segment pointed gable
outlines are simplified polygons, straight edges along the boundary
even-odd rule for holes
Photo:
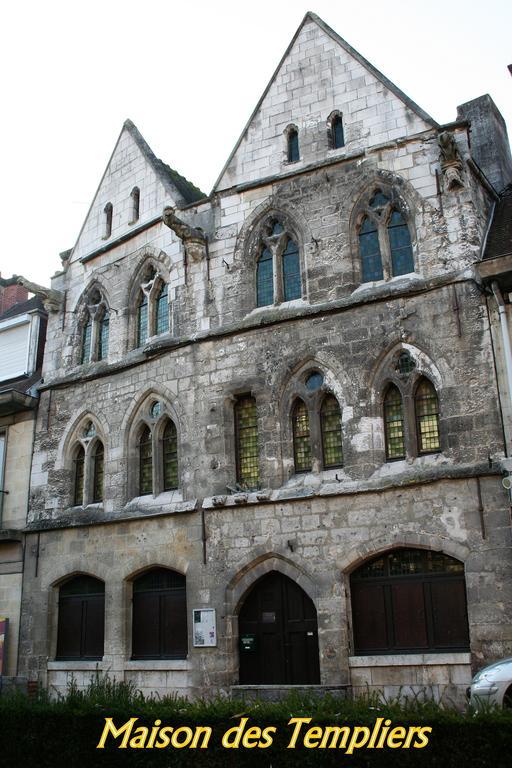
[[[131,120],[126,120],[121,131],[71,255],[71,260],[75,261],[150,222],[161,215],[165,204],[180,207],[204,198],[204,194],[183,176],[155,156],[152,150]],[[138,216],[134,215],[133,191],[138,189]],[[111,225],[109,234],[106,226],[107,210],[111,205]]]
[[[417,133],[437,125],[435,121],[318,17],[309,11],[304,18],[248,122],[214,187],[217,191],[287,173],[334,156],[327,139],[328,118],[336,111],[342,115],[345,143],[344,149],[334,151],[347,154],[398,138]],[[287,155],[287,130],[297,128],[299,141],[299,160],[291,164]]]

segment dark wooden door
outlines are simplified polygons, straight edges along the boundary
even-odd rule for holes
[[[272,572],[259,580],[248,595],[240,612],[239,619],[240,654],[240,684],[316,684],[320,683],[317,618],[314,603],[295,582],[280,573]]]

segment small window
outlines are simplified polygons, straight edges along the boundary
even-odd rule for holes
[[[273,257],[270,249],[267,247],[263,249],[257,264],[257,307],[271,305],[274,300],[274,290]]]
[[[109,330],[109,313],[106,308],[103,313],[99,324],[98,345],[98,360],[102,360],[108,357]]]
[[[156,299],[156,334],[158,335],[169,331],[169,315],[168,292],[168,286],[164,282],[161,287]]]
[[[301,298],[301,285],[300,264],[298,247],[293,240],[289,239],[285,250],[282,256],[283,282],[283,297],[285,301]]]
[[[295,468],[295,473],[311,471],[312,466],[309,415],[305,402],[299,399],[296,403],[292,415],[293,441]]]
[[[69,580],[59,588],[59,604],[56,660],[101,660],[104,652],[104,642],[105,586],[103,582],[90,576],[79,576]]]
[[[87,318],[82,331],[82,348],[81,363],[84,364],[89,362],[91,358],[91,350],[92,328],[92,322],[91,318],[89,314],[87,314]]]
[[[84,499],[84,488],[85,466],[85,452],[83,447],[81,445],[77,447],[74,460],[74,506],[82,506]]]
[[[188,646],[187,623],[186,588],[185,576],[171,570],[160,568],[156,568],[135,579],[133,583],[132,648],[132,659],[184,659],[187,655]]]
[[[416,366],[416,363],[409,352],[406,350],[400,353],[398,359],[396,367],[396,371],[406,378],[413,372]]]
[[[129,224],[133,224],[139,219],[140,197],[140,191],[138,187],[134,187],[130,195],[131,199],[131,212]]]
[[[334,118],[332,122],[332,148],[339,148],[343,147],[345,143],[344,138],[343,121],[341,115],[337,114]]]
[[[401,459],[405,457],[405,445],[404,420],[402,398],[398,388],[394,385],[390,385],[387,390],[384,400],[384,413],[386,448],[386,455],[388,460]]]
[[[137,309],[137,341],[138,347],[143,346],[148,337],[148,296],[143,292],[141,292]]]
[[[170,420],[168,420],[163,434],[162,443],[163,479],[163,489],[166,491],[178,488],[178,466],[177,443],[177,432],[174,423]]]
[[[300,157],[299,150],[299,139],[298,130],[295,128],[291,128],[288,132],[287,141],[288,139],[288,149],[287,156],[288,162],[295,162],[299,161]]]
[[[237,472],[237,482],[243,489],[256,489],[259,485],[259,455],[258,432],[256,400],[248,395],[238,398],[235,407],[235,429]]]
[[[104,485],[104,450],[102,442],[98,440],[95,445],[92,459],[93,461],[93,503],[98,503],[103,501]]]
[[[107,239],[111,236],[112,230],[113,211],[113,207],[111,203],[107,203],[104,209],[104,232],[103,239]]]
[[[323,385],[324,381],[324,377],[322,373],[315,371],[307,376],[305,383],[306,387],[309,391],[315,391],[319,389]]]
[[[140,496],[152,494],[153,490],[153,463],[152,436],[149,427],[145,426],[139,438],[139,492]]]
[[[323,400],[320,413],[320,419],[322,440],[323,458],[323,463],[324,469],[339,467],[343,466],[342,434],[341,411],[337,400],[334,396],[329,394]]]
[[[416,423],[418,446],[418,450],[419,454],[438,452],[441,447],[440,443],[439,424],[439,411],[438,398],[435,389],[429,380],[422,378],[419,383],[416,390],[414,402],[415,403]]]

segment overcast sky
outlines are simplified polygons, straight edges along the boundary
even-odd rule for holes
[[[208,193],[242,129],[307,9],[315,12],[439,122],[455,120],[457,105],[489,92],[512,130],[512,78],[506,67],[512,63],[512,2],[508,0],[410,0],[401,4],[370,0],[355,2],[319,0],[309,7],[290,0],[231,1],[89,0],[85,2],[53,0],[26,0],[3,4],[0,49],[2,81],[2,172],[0,188],[3,232],[0,271],[5,278],[14,272],[44,284],[60,266],[59,252],[73,246],[125,117],[133,120],[156,154]]]

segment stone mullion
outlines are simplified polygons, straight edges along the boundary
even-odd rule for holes
[[[99,329],[99,305],[94,305],[92,306],[88,306],[89,315],[91,320],[91,327],[90,360],[91,362],[96,360],[98,355]]]
[[[408,392],[402,395],[403,399],[404,435],[406,458],[413,458],[418,455],[415,418],[414,399],[411,393]]]
[[[93,495],[94,470],[92,464],[93,464],[92,460],[91,441],[82,442],[84,449],[84,471],[83,494],[83,505],[84,507],[92,503]]]
[[[283,287],[281,263],[281,259],[279,253],[278,244],[274,243],[268,245],[272,253],[273,276],[274,296],[273,304],[280,304],[283,299]]]
[[[321,398],[317,395],[312,398],[308,398],[307,402],[309,417],[312,467],[312,471],[317,473],[321,471],[323,467],[322,446],[320,419],[319,412]]]
[[[152,478],[153,496],[157,496],[161,491],[163,486],[161,454],[161,443],[158,437],[159,432],[156,428],[156,424],[149,428],[151,429],[152,449]]]

